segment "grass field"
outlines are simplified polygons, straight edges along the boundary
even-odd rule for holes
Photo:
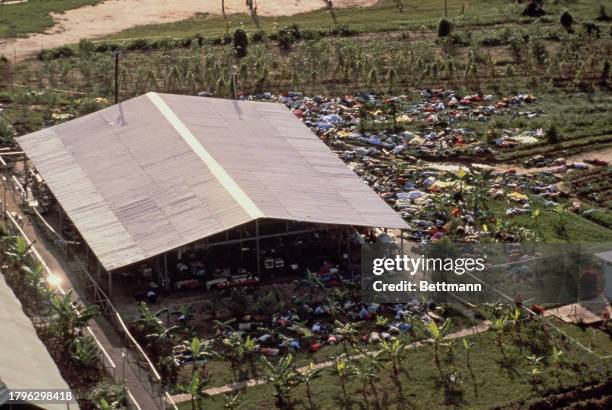
[[[338,24],[350,26],[358,31],[367,32],[409,29],[417,29],[423,26],[434,27],[444,14],[444,0],[433,0],[425,2],[413,0],[403,0],[404,10],[400,13],[394,0],[382,0],[378,6],[366,8],[349,8],[336,10]],[[467,2],[448,2],[448,16],[461,26],[483,26],[521,22],[520,12],[524,6],[503,0],[475,0]],[[164,36],[175,37],[185,37],[200,34],[206,37],[224,35],[228,26],[221,16],[204,14],[179,22],[135,27],[108,37],[116,39]],[[298,24],[305,29],[330,29],[334,24],[329,12],[324,9],[290,16],[276,17],[258,17],[259,28],[269,33],[292,24]],[[557,4],[547,3],[546,10],[556,22],[556,16],[566,7],[582,20],[592,20],[596,17],[598,6],[601,2],[597,0],[584,0],[579,2],[561,2]],[[251,16],[244,14],[228,15],[230,31],[242,26],[250,32],[259,29]],[[463,16],[461,5],[465,4]]]
[[[536,200],[532,208],[542,210],[538,222],[539,236],[543,243],[584,242],[591,242],[608,243],[612,241],[612,231],[571,212],[565,212],[562,219],[554,210],[546,208],[540,201]],[[490,201],[491,208],[498,216],[498,218],[505,219],[518,226],[529,228],[534,230],[534,221],[530,214],[505,217],[505,211],[508,206],[507,202],[497,201]],[[564,229],[560,228],[564,225]]]
[[[54,23],[50,13],[60,13],[72,9],[99,3],[102,0],[29,0],[25,3],[10,5],[3,5],[0,10],[0,37],[23,37],[30,33],[40,33],[52,27]]]
[[[541,381],[535,382],[530,373],[531,368],[527,356],[532,354],[529,348],[510,345],[509,341],[515,337],[508,334],[502,337],[506,340],[503,355],[497,346],[495,332],[490,331],[468,338],[474,344],[471,349],[470,366],[467,365],[465,350],[459,340],[453,344],[452,354],[442,353],[440,370],[434,363],[433,349],[431,345],[408,351],[403,361],[399,375],[396,379],[388,367],[381,369],[374,389],[353,378],[348,379],[345,396],[342,391],[338,377],[329,369],[311,383],[313,405],[320,409],[369,407],[376,408],[451,408],[459,406],[473,408],[484,408],[512,405],[520,407],[527,401],[576,386],[588,384],[607,379],[605,363],[572,345],[557,340],[557,347],[564,352],[559,366],[554,364],[550,355],[542,354]],[[238,409],[274,408],[273,390],[270,384],[246,389],[243,394]],[[304,385],[299,385],[292,394],[295,399],[295,409],[309,408]],[[215,396],[204,400],[203,408],[212,409],[224,408],[224,396]],[[452,374],[458,382],[451,386],[445,381]],[[180,408],[186,410],[192,405],[187,402],[181,404]],[[606,335],[596,335],[597,339],[605,340]],[[528,331],[524,330],[523,338],[527,338]],[[605,349],[610,349],[609,341]]]

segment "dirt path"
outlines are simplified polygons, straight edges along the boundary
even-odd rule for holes
[[[230,384],[224,386],[211,388],[204,390],[205,395],[211,396],[230,393],[234,391],[265,384],[266,380],[263,378],[255,378]],[[490,328],[491,322],[487,320],[480,324],[449,334],[446,338],[448,341],[470,336],[487,331]],[[175,402],[179,403],[187,401],[191,399],[190,394],[179,394],[172,396]],[[324,361],[313,366],[317,369],[327,368],[334,365],[334,361]],[[431,338],[424,341],[418,341],[409,345],[408,348],[412,349],[420,347],[427,343],[431,343]],[[297,369],[300,373],[308,369],[308,365]],[[355,355],[350,357],[353,360],[359,359],[363,355]],[[366,354],[373,356],[380,352],[372,351]]]
[[[608,162],[609,164],[612,163],[612,145],[601,149],[596,146],[591,150],[577,154],[565,157],[566,163],[579,162],[586,160],[600,159]],[[520,165],[508,164],[498,164],[494,168],[499,171],[505,171],[513,169],[519,174],[532,174],[542,172],[551,171],[560,167],[556,166],[551,166],[535,168],[526,168]]]
[[[45,34],[34,34],[27,38],[4,40],[0,42],[0,55],[19,61],[45,48],[51,48],[78,42],[82,38],[90,39],[112,34],[139,25],[174,22],[192,17],[197,13],[208,13],[221,14],[221,0],[108,0],[96,5],[70,10],[62,14],[52,14],[56,24]],[[261,16],[271,16],[290,15],[319,9],[325,6],[324,0],[257,0],[257,13]],[[245,0],[225,0],[226,14],[248,12]],[[375,4],[378,0],[334,0],[334,7],[367,6]]]

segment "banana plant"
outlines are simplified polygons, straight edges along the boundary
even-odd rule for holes
[[[99,313],[99,307],[96,305],[81,307],[77,305],[73,305],[72,299],[72,290],[63,296],[53,295],[51,299],[50,310],[50,316],[51,322],[49,329],[56,337],[63,341],[63,346],[68,341],[73,339],[78,331],[86,326],[89,321]]]
[[[558,369],[560,368],[562,359],[564,352],[560,349],[559,349],[555,346],[553,346],[552,358],[554,362]]]
[[[166,327],[162,322],[162,326],[158,327],[155,332],[148,334],[144,338],[150,351],[157,357],[163,357],[171,355],[173,348],[177,343],[177,336],[184,328],[181,326],[174,326]]]
[[[452,327],[452,323],[450,319],[446,319],[443,324],[439,326],[433,321],[428,323],[425,328],[426,331],[433,341],[434,345],[435,362],[438,366],[440,365],[439,356],[439,347],[445,337],[449,334]]]
[[[132,322],[132,327],[137,328],[137,334],[142,335],[157,333],[162,333],[166,327],[164,323],[160,318],[161,315],[168,313],[168,309],[162,309],[154,313],[150,309],[148,305],[144,302],[140,302],[139,307],[138,305],[140,317]]]
[[[344,353],[334,358],[333,372],[338,376],[342,390],[345,401],[346,403],[348,400],[348,394],[346,388],[346,384],[349,378],[354,375],[353,366],[348,357],[346,353]]]
[[[271,363],[267,358],[263,357],[261,359],[265,367],[265,372],[264,379],[273,386],[275,392],[276,404],[279,409],[290,407],[290,391],[302,381],[300,374],[293,365],[293,356],[290,354],[280,359],[277,363]]]
[[[191,406],[191,410],[198,410],[202,408],[202,402],[205,397],[204,389],[209,382],[209,378],[202,378],[198,372],[194,370],[189,386],[189,390]]]
[[[301,379],[305,384],[307,398],[309,403],[309,407],[313,408],[311,386],[312,381],[320,377],[323,370],[324,369],[320,367],[316,367],[315,362],[310,362],[308,366],[301,370],[300,375]]]
[[[496,332],[496,343],[500,350],[502,354],[505,354],[504,350],[503,341],[503,335],[506,329],[507,325],[507,316],[505,315],[498,318],[493,322],[493,327]]]
[[[364,398],[365,402],[367,402],[367,396],[366,394],[367,390],[368,385],[376,398],[378,394],[375,382],[380,379],[379,372],[381,368],[381,359],[376,355],[370,355],[366,353],[359,359],[358,363],[354,368],[355,377],[362,382]]]
[[[70,351],[70,357],[74,363],[83,368],[94,368],[99,365],[100,357],[99,355],[100,351],[93,338],[87,336],[85,337],[77,337],[71,342]]]
[[[28,244],[26,240],[20,236],[11,236],[1,239],[6,243],[8,243],[8,249],[4,252],[11,262],[15,267],[19,267],[25,264],[27,259],[30,254],[33,243]]]
[[[383,340],[381,344],[381,349],[379,353],[379,358],[384,361],[392,368],[394,377],[397,378],[399,374],[399,369],[400,369],[402,360],[406,353],[408,346],[403,339],[396,338],[392,341]]]

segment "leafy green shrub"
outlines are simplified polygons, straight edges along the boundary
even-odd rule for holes
[[[302,36],[304,40],[316,40],[320,39],[322,35],[321,35],[320,31],[314,30],[306,30],[302,31]]]
[[[95,52],[95,47],[94,43],[89,40],[85,39],[81,39],[78,46],[79,50],[79,54],[82,56],[89,56],[93,53]]]
[[[194,46],[198,46],[200,47],[204,45],[205,41],[205,40],[204,36],[198,33],[191,37],[191,43],[190,45]]]
[[[169,50],[175,47],[175,43],[172,39],[168,38],[162,38],[152,42],[150,45],[152,49],[161,50]]]
[[[283,29],[278,32],[278,43],[280,48],[284,50],[290,50],[297,39],[301,39],[301,33],[296,25],[292,25],[294,26],[287,27]]]
[[[545,137],[546,135],[547,141],[551,144],[556,144],[560,142],[560,138],[558,130],[555,124],[551,122],[549,122],[548,126],[545,132]]]
[[[480,44],[484,46],[497,46],[502,45],[509,44],[513,36],[513,31],[508,27],[501,30],[497,30],[493,33],[485,35],[480,41]]]
[[[287,32],[291,34],[294,38],[295,40],[299,40],[302,39],[302,34],[298,25],[297,24],[293,24],[291,25],[286,27],[280,30],[279,33],[280,35],[280,32]]]
[[[440,37],[447,37],[451,34],[452,28],[452,26],[449,20],[448,20],[444,18],[439,21],[437,32],[439,38]]]
[[[260,43],[265,41],[266,37],[266,35],[264,31],[262,30],[257,30],[251,34],[251,42],[256,43]]]
[[[97,407],[102,409],[106,408],[110,409],[127,408],[127,395],[125,386],[118,384],[112,384],[108,382],[100,382],[89,393],[89,398]]]
[[[588,21],[590,22],[584,22],[583,25],[585,32],[588,36],[595,35],[596,37],[600,37],[601,30],[599,26],[593,22]]]
[[[570,12],[566,10],[561,14],[560,18],[560,22],[562,26],[567,30],[565,31],[571,32],[572,30],[572,26],[574,22],[573,16],[569,13]]]
[[[13,140],[16,133],[11,123],[10,123],[4,118],[0,116],[0,143],[4,145],[5,144],[9,145],[13,143]]]
[[[541,17],[546,14],[545,10],[543,8],[543,0],[531,0],[526,6],[523,10],[521,14],[524,17]]]
[[[347,25],[338,25],[340,26],[335,26],[330,30],[330,34],[334,36],[348,37],[351,36],[357,35],[358,33],[356,30],[352,29]]]
[[[247,55],[247,51],[249,40],[246,32],[241,28],[235,30],[233,37],[233,47],[236,54],[236,57],[241,58],[245,57]]]
[[[151,44],[147,39],[139,38],[141,39],[136,39],[129,42],[125,45],[125,49],[131,51],[135,51],[137,50],[142,51],[146,51],[152,49]]]
[[[37,54],[37,58],[42,61],[47,61],[57,59],[71,57],[76,55],[75,51],[71,47],[65,46],[55,48],[42,50]]]
[[[76,108],[79,114],[83,115],[98,111],[103,108],[109,105],[109,101],[104,98],[87,98],[76,101]]]
[[[123,48],[118,44],[106,42],[102,42],[100,43],[96,43],[95,46],[94,51],[97,53],[101,53],[119,50]]]

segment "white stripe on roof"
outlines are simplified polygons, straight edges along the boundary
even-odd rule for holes
[[[146,95],[166,119],[170,123],[189,146],[200,158],[219,182],[252,219],[264,218],[264,214],[217,161],[208,152],[200,143],[192,133],[160,96],[154,92],[149,92]]]

